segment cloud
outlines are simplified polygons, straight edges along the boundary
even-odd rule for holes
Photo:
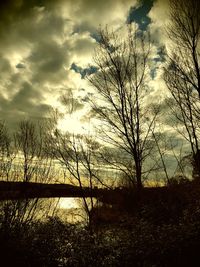
[[[11,71],[11,66],[9,60],[8,60],[1,55],[0,56],[0,73],[3,74],[1,73],[6,73]]]
[[[71,60],[77,64],[82,67],[84,67],[88,66],[89,63],[92,62],[92,58],[94,53],[94,51],[97,45],[97,42],[92,38],[90,33],[88,32],[83,32],[81,33],[76,33],[72,36],[67,44],[70,45],[71,51]]]
[[[98,44],[98,30],[100,26],[104,28],[107,24],[109,29],[119,30],[121,37],[125,37],[127,21],[134,23],[136,27],[142,30],[150,29],[152,39],[153,39],[151,55],[150,73],[148,79],[149,92],[147,105],[153,102],[162,101],[163,109],[162,120],[165,124],[166,135],[170,136],[171,132],[169,110],[164,101],[168,91],[162,78],[162,70],[165,59],[165,48],[170,43],[165,33],[165,26],[169,20],[169,5],[167,0],[141,0],[104,0],[98,1],[88,0],[8,0],[0,2],[0,88],[0,118],[8,122],[9,126],[15,128],[18,121],[27,118],[40,118],[49,116],[49,110],[52,105],[64,112],[66,111],[62,103],[60,96],[72,91],[75,99],[75,112],[70,118],[67,114],[64,120],[60,121],[60,126],[68,130],[81,131],[83,126],[78,122],[82,121],[89,123],[85,128],[87,133],[91,126],[89,112],[88,95],[94,94],[94,90],[84,77],[86,73],[94,71],[87,65],[93,66],[93,54]]]
[[[87,0],[77,0],[75,4],[73,0],[69,0],[67,5],[63,6],[61,5],[62,12],[63,16],[67,16],[71,18],[75,23],[75,30],[78,32],[83,31],[95,31],[100,25],[104,26],[108,24],[116,28],[121,24],[126,21],[126,19],[130,6],[134,6],[137,1],[133,0],[103,0],[99,1]]]
[[[16,68],[21,69],[25,68],[25,64],[21,63],[18,63],[16,66]]]
[[[61,95],[69,89],[77,92],[76,97],[84,98],[93,91],[88,82],[83,79],[85,74],[93,71],[88,65],[92,66],[93,54],[97,44],[96,35],[100,25],[103,27],[107,24],[111,28],[116,29],[123,28],[127,20],[130,10],[139,5],[136,0],[104,0],[100,1],[86,0],[59,0],[55,1],[51,0],[7,0],[4,4],[0,3],[0,48],[2,53],[0,56],[0,79],[1,99],[2,107],[0,111],[0,117],[13,121],[10,114],[19,114],[14,118],[17,120],[24,116],[47,116],[49,106],[54,105],[58,107],[62,105],[59,100]],[[147,18],[149,9],[144,12]],[[153,12],[151,20],[155,14]],[[71,67],[76,65],[76,69]]]
[[[166,26],[169,22],[169,0],[157,0],[156,2],[155,0],[153,6],[148,15],[151,20],[150,28],[151,32],[152,38],[154,41],[154,42],[162,44],[167,45],[168,41],[168,38],[165,30],[166,28]]]

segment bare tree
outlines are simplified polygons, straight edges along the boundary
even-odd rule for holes
[[[99,46],[96,52],[94,60],[98,70],[96,74],[88,76],[88,79],[99,94],[95,94],[95,99],[91,99],[92,106],[100,121],[101,134],[103,134],[103,140],[107,143],[109,143],[128,154],[133,163],[128,167],[133,166],[131,179],[136,181],[138,190],[142,188],[143,164],[151,152],[152,148],[152,131],[155,126],[157,114],[154,109],[146,104],[146,100],[148,92],[147,80],[150,72],[148,64],[150,57],[150,40],[149,35],[139,31],[130,26],[127,29],[127,36],[123,38],[115,32],[110,32],[106,29],[99,32],[100,38]]]
[[[2,126],[0,132],[0,148],[1,162],[0,171],[2,178],[6,177],[7,181],[39,182],[49,182],[53,176],[52,172],[53,170],[52,158],[50,160],[44,152],[44,132],[43,125],[34,123],[26,120],[19,123],[19,126],[14,135],[14,141],[7,133],[5,126]],[[44,207],[46,208],[45,214],[51,214],[52,209],[55,205],[55,201],[38,199],[20,199],[22,200],[10,201],[5,201],[1,203],[1,211],[4,222],[10,227],[16,223],[27,223],[32,221],[35,217],[44,216]],[[47,210],[47,201],[48,201],[49,210]]]
[[[4,180],[8,181],[10,178],[12,171],[13,162],[16,157],[16,152],[13,146],[12,145],[12,140],[8,130],[5,123],[1,121],[0,126],[0,176],[2,180]]]
[[[18,131],[15,134],[15,144],[18,149],[18,150],[22,157],[23,165],[23,181],[28,183],[31,179],[34,172],[34,161],[37,161],[37,158],[39,158],[42,150],[41,143],[39,143],[38,133],[37,133],[35,125],[32,122],[28,121],[24,121],[20,122]]]
[[[199,145],[200,123],[200,67],[199,63],[200,51],[200,2],[195,0],[170,0],[170,23],[167,29],[168,36],[172,42],[172,46],[168,54],[167,66],[164,72],[164,79],[168,88],[171,92],[172,100],[170,100],[170,106],[176,118],[176,122],[179,127],[177,127],[178,130],[190,144],[192,152],[193,162],[193,176],[200,176],[200,149]]]
[[[52,157],[60,162],[61,166],[67,169],[67,173],[68,179],[71,183],[79,186],[82,191],[82,197],[84,205],[84,208],[88,217],[88,225],[90,225],[92,219],[91,216],[92,216],[90,211],[93,209],[94,205],[93,189],[99,183],[98,174],[98,169],[94,166],[96,166],[95,152],[99,149],[99,144],[93,140],[91,136],[78,135],[72,134],[68,132],[62,133],[57,129],[49,135],[47,140],[48,144],[48,150]],[[84,196],[84,191],[87,186],[91,193],[89,199]]]

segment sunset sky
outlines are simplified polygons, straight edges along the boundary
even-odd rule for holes
[[[167,43],[164,27],[168,21],[168,2],[163,0],[103,0],[99,1],[89,0],[54,0],[10,0],[0,5],[0,117],[13,127],[19,120],[30,117],[35,118],[48,117],[50,106],[58,107],[64,112],[59,96],[72,90],[75,96],[80,103],[77,112],[61,122],[61,126],[76,132],[81,132],[85,124],[80,124],[78,120],[85,121],[87,117],[86,98],[88,93],[92,92],[89,84],[84,78],[86,74],[91,73],[95,71],[93,60],[94,50],[98,43],[98,29],[107,25],[110,29],[118,30],[122,33],[127,23],[134,23],[143,31],[150,29],[152,42],[152,68],[149,85],[152,91],[149,99],[162,98],[166,89],[161,77],[162,67],[164,62],[162,52]]]

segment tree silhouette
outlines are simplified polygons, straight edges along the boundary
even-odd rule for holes
[[[177,120],[181,124],[178,130],[190,144],[192,152],[193,176],[200,176],[200,159],[199,154],[200,150],[199,143],[200,125],[199,121],[200,117],[200,70],[199,62],[200,52],[200,5],[199,1],[192,0],[186,1],[187,0],[180,1],[170,0],[170,22],[167,28],[167,32],[172,44],[168,52],[168,59],[164,74],[164,79],[171,93],[172,101],[170,101],[170,105]],[[180,128],[184,125],[184,130]]]
[[[94,60],[98,70],[96,74],[88,76],[88,79],[96,90],[95,99],[91,99],[92,107],[101,121],[100,126],[104,141],[113,145],[127,155],[132,161],[133,168],[132,181],[136,181],[137,189],[142,189],[143,164],[145,160],[149,155],[153,149],[151,139],[158,111],[152,107],[147,107],[146,100],[148,89],[147,82],[149,73],[148,62],[150,55],[150,40],[149,35],[139,31],[130,26],[127,27],[126,37],[123,38],[115,32],[110,32],[106,29],[99,32],[100,38],[99,46],[96,52]]]

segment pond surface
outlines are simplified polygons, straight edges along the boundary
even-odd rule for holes
[[[72,223],[79,223],[79,222],[83,223],[87,221],[87,214],[84,207],[84,203],[82,198],[60,198],[58,205],[58,216],[61,217],[62,220]],[[90,202],[90,198],[87,198],[86,200],[90,208],[91,208]],[[95,206],[95,203],[96,205],[97,199],[93,198],[93,202]]]

